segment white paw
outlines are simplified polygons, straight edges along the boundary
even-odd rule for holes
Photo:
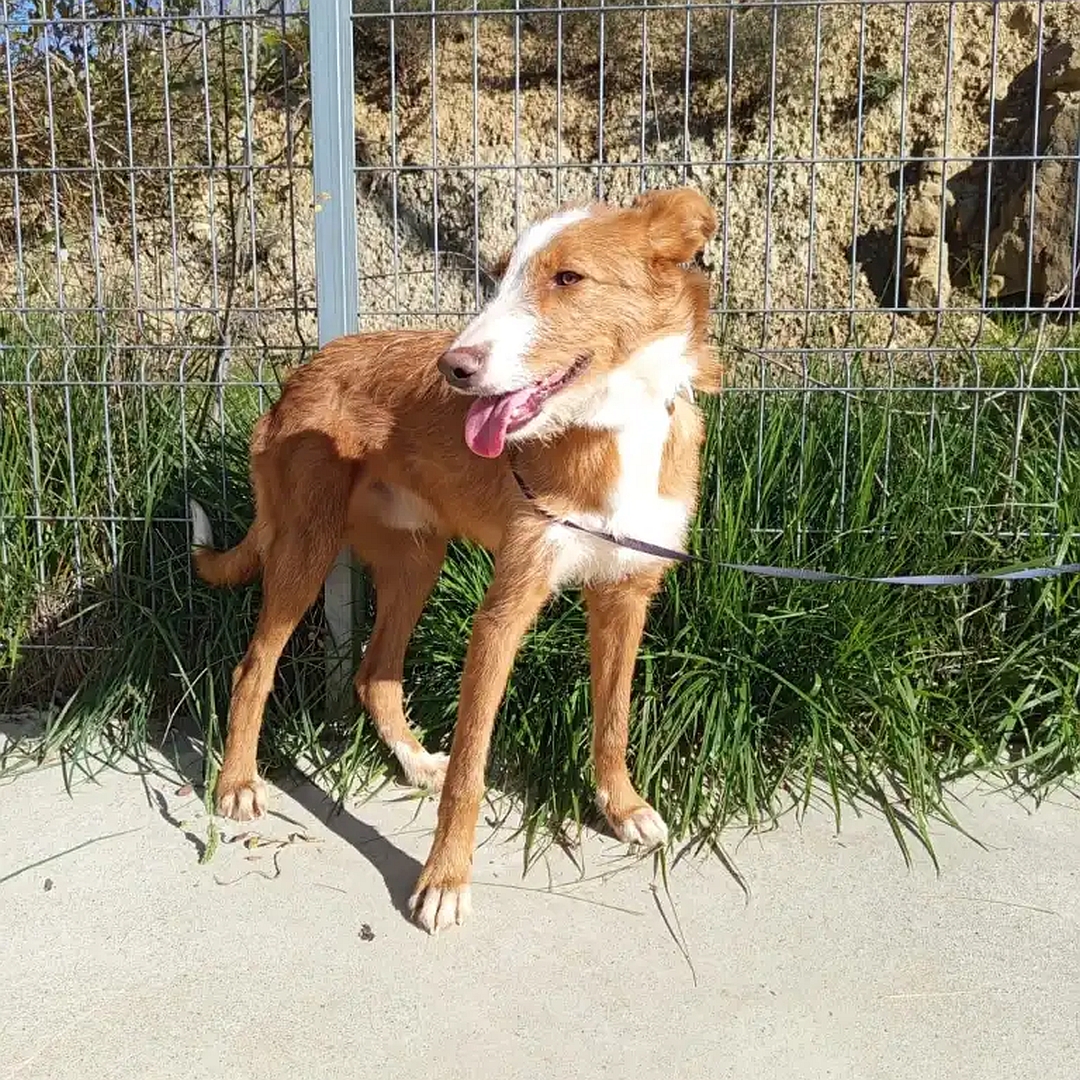
[[[238,821],[250,821],[261,817],[266,813],[269,802],[269,793],[266,783],[258,778],[251,781],[238,783],[227,783],[219,781],[216,793],[217,814]]]
[[[618,839],[628,844],[640,846],[649,849],[666,845],[668,838],[668,829],[662,817],[650,806],[644,805],[634,811],[619,823],[611,822]]]
[[[410,785],[434,792],[440,791],[444,783],[449,757],[444,753],[432,753],[422,750],[418,750],[403,742],[398,742],[393,746],[393,751]]]
[[[410,910],[416,922],[431,935],[452,925],[461,925],[471,913],[471,893],[469,884],[456,887],[446,887],[430,886],[420,890],[410,898],[409,904]]]

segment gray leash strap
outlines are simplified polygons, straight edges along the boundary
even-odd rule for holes
[[[908,586],[961,586],[987,581],[1014,581],[1044,579],[1080,573],[1080,564],[1074,563],[1013,570],[999,570],[980,573],[897,575],[878,577],[866,577],[800,568],[777,567],[765,565],[718,562],[713,564],[695,557],[695,561],[728,570],[744,572],[755,576],[824,583],[840,582]]]
[[[629,537],[619,537],[557,517],[540,506],[534,493],[514,467],[511,472],[524,497],[545,517],[557,524],[590,535],[619,547],[674,562],[690,563],[767,578],[822,583],[851,583],[931,587],[968,585],[986,581],[1016,581],[1045,579],[1080,573],[1080,562],[1009,570],[1005,569],[980,573],[897,575],[877,577],[865,577],[810,569],[730,562],[716,562],[682,551],[667,548]]]

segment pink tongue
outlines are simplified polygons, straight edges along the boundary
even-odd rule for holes
[[[515,408],[530,397],[534,391],[532,387],[503,395],[478,398],[469,409],[465,423],[465,441],[471,452],[486,458],[497,458],[504,448],[507,431]]]

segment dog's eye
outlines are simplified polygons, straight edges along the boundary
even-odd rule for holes
[[[582,280],[582,275],[570,270],[562,270],[554,275],[553,281],[556,286],[563,287],[567,287],[573,285]]]

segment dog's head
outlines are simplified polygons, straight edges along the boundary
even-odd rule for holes
[[[620,414],[644,396],[668,401],[682,388],[697,382],[701,365],[709,362],[704,345],[708,308],[708,287],[705,275],[690,265],[716,231],[716,214],[697,190],[684,188],[646,193],[625,209],[599,204],[562,210],[525,231],[507,258],[496,295],[439,359],[439,369],[453,389],[476,398],[466,419],[465,438],[472,451],[487,458],[500,455],[507,441],[548,435],[571,425],[617,427],[633,419]]]

